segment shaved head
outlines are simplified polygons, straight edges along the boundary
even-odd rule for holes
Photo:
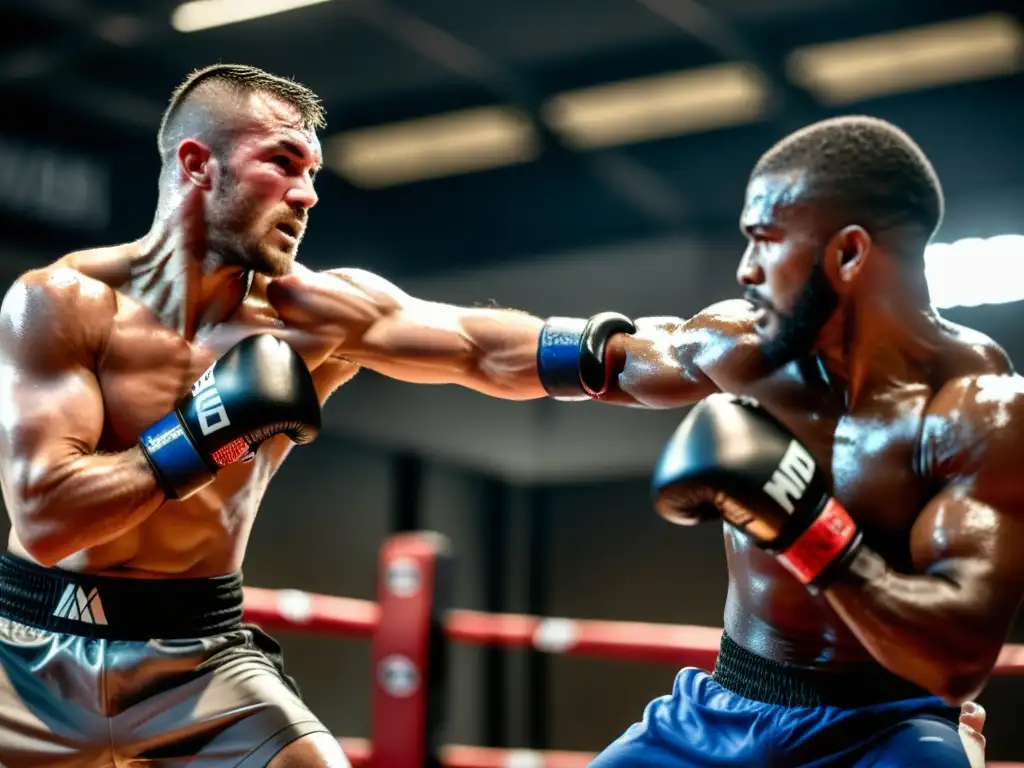
[[[303,85],[250,66],[233,64],[217,64],[192,72],[174,91],[162,119],[158,135],[158,150],[165,165],[169,164],[179,143],[188,138],[200,140],[218,154],[229,148],[233,138],[251,124],[253,117],[251,108],[253,99],[260,97],[282,103],[293,110],[295,127],[312,132],[325,127],[324,108],[315,93]]]
[[[902,231],[914,246],[908,249],[907,257],[923,266],[923,245],[935,233],[943,217],[944,201],[941,184],[934,168],[924,152],[908,134],[891,123],[867,116],[852,115],[823,120],[796,131],[780,141],[761,157],[751,175],[751,179],[768,176],[801,178],[803,183],[798,195],[805,200],[823,203],[850,223],[863,224],[876,238],[890,231]]]

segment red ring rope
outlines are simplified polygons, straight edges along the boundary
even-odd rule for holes
[[[515,648],[532,647],[536,650],[567,655],[673,664],[711,669],[718,653],[721,630],[709,627],[653,623],[551,618],[514,614],[494,614],[454,609],[448,613],[445,623],[446,637],[457,642]],[[312,634],[359,638],[372,636],[380,620],[378,606],[375,602],[285,590],[281,591],[247,587],[245,591],[245,618],[269,630],[299,631]],[[995,666],[995,673],[1006,676],[1024,675],[1024,644],[1006,644]]]

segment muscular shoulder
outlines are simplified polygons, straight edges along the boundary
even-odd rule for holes
[[[753,306],[744,300],[727,300],[710,305],[688,318],[669,316],[649,316],[636,319],[638,335],[676,334],[685,332],[698,334],[703,333],[741,338],[752,332],[756,318]]]
[[[117,303],[113,289],[101,282],[59,262],[53,265],[22,274],[9,289],[0,308],[0,343],[10,351],[14,347],[24,347],[34,355],[61,354],[72,348],[83,351],[99,349],[106,337],[116,311]]]
[[[343,306],[346,322],[370,321],[383,314],[405,306],[413,300],[384,277],[360,269],[338,268],[325,271],[315,271],[296,263],[290,274],[269,280],[266,292],[271,303],[283,316],[301,312],[323,319],[339,313],[329,311]]]
[[[757,310],[748,302],[741,299],[732,299],[711,304],[685,322],[679,351],[685,358],[691,358],[721,387],[732,390],[742,389],[762,374],[763,360],[759,353],[760,342],[755,332]]]
[[[114,288],[118,288],[130,280],[131,274],[132,252],[135,246],[131,244],[118,245],[93,248],[67,253],[53,267],[67,267]]]
[[[398,305],[406,302],[411,298],[396,285],[387,279],[375,273],[366,270],[354,268],[335,268],[320,274],[344,281],[349,285],[381,302],[391,305]]]
[[[1024,490],[1024,474],[1020,467],[1020,458],[1024,453],[1024,377],[1011,373],[986,373],[960,377],[949,381],[936,393],[925,415],[923,442],[926,458],[932,471],[939,477],[947,479],[989,477],[1019,478],[1020,485]]]
[[[1011,360],[1004,350],[989,336],[969,327],[958,325],[942,319],[941,326],[950,343],[944,355],[944,369],[951,378],[987,374],[1010,374],[1013,369]]]
[[[695,316],[705,323],[720,326],[725,330],[737,333],[737,334],[751,332],[757,317],[757,312],[754,306],[745,300],[741,299],[730,299],[714,303],[706,307]]]

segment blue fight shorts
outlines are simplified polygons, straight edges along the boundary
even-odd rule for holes
[[[633,725],[595,759],[590,768],[737,768],[741,766],[888,768],[923,766],[968,768],[969,763],[957,730],[959,709],[874,665],[858,673],[813,670],[769,661],[742,648],[724,634],[713,675],[694,668],[683,669],[676,678],[672,694],[655,699],[647,706],[642,722]]]

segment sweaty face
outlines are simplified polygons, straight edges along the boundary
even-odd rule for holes
[[[309,211],[317,201],[313,183],[322,161],[320,146],[314,133],[303,129],[292,107],[267,97],[253,96],[250,105],[251,121],[236,133],[217,166],[217,173],[207,203],[207,223],[210,246],[228,262],[270,276],[279,276],[289,272],[306,229]]]
[[[806,186],[799,174],[756,176],[748,187],[741,225],[749,244],[738,269],[737,278],[745,290],[744,295],[760,312],[755,328],[762,339],[762,351],[772,364],[780,366],[811,353],[823,329],[838,305],[838,297],[823,270],[825,243],[814,220],[811,205],[800,201]]]

